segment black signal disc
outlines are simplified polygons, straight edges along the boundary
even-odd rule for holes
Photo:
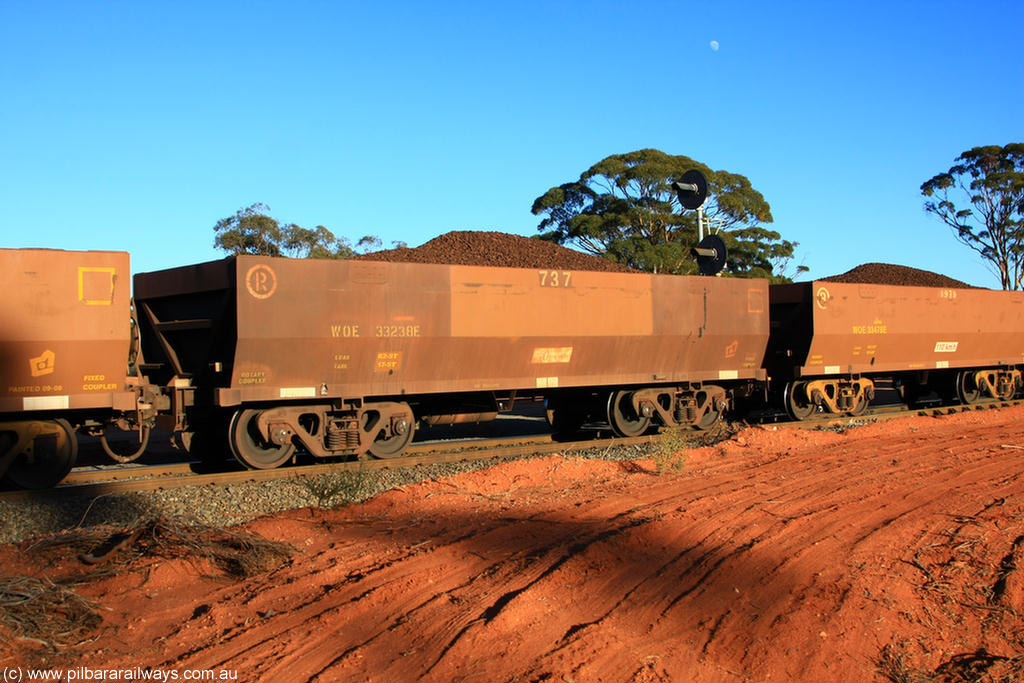
[[[694,210],[701,206],[707,198],[708,190],[707,181],[700,171],[693,169],[683,174],[678,182],[683,184],[696,186],[696,192],[689,190],[683,190],[676,187],[677,196],[682,206],[688,210]]]
[[[727,251],[724,241],[718,234],[708,234],[696,247],[701,250],[714,250],[714,256],[697,255],[697,259],[699,270],[702,275],[715,275],[723,269],[726,263]]]

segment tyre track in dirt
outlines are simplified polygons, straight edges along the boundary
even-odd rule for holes
[[[140,650],[154,666],[237,669],[265,680],[321,681],[604,680],[762,681],[771,680],[869,681],[875,679],[876,658],[885,646],[910,641],[929,645],[907,651],[931,668],[978,642],[999,648],[998,627],[984,627],[978,609],[932,599],[954,582],[925,584],[953,560],[938,553],[955,516],[1001,515],[988,523],[984,575],[997,603],[1018,595],[1013,573],[1024,535],[1014,515],[1024,519],[1024,451],[1002,445],[1024,445],[1024,409],[903,420],[846,431],[797,434],[750,428],[722,445],[689,451],[681,471],[657,474],[653,464],[551,459],[503,464],[489,470],[406,487],[344,510],[296,512],[255,522],[250,529],[297,545],[302,552],[291,565],[237,587],[196,577],[183,567],[163,567],[165,584],[157,591],[142,581],[106,595],[100,585],[94,591],[126,626],[103,639],[102,661],[139,661],[140,647],[125,632],[158,634]]]

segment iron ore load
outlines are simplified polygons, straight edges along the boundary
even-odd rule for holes
[[[1021,391],[1024,365],[1024,293],[982,290],[907,267],[872,263],[826,281],[778,285],[755,279],[650,275],[525,237],[457,231],[414,250],[402,249],[340,262],[247,256],[134,275],[134,308],[128,292],[129,256],[123,252],[0,249],[0,281],[7,287],[0,311],[0,472],[9,486],[43,488],[57,484],[75,463],[78,433],[97,436],[108,455],[121,462],[140,457],[154,428],[174,431],[190,453],[222,456],[228,452],[249,468],[276,468],[300,450],[315,457],[401,457],[419,426],[488,420],[524,401],[543,401],[553,431],[567,434],[596,423],[628,437],[662,427],[709,428],[724,416],[743,417],[746,410],[782,409],[796,420],[816,414],[858,415],[866,410],[883,380],[909,405],[927,400],[963,404],[1011,399]],[[694,249],[704,273],[724,262],[724,242],[716,238]],[[684,206],[697,206],[707,188],[692,178],[677,185]],[[116,430],[135,432],[128,453],[112,448],[105,435]]]

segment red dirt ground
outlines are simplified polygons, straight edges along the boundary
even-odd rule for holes
[[[86,584],[76,590],[103,605],[100,637],[63,658],[79,667],[231,670],[243,681],[550,681],[574,683],[597,681],[912,681],[915,668],[933,673],[938,681],[967,681],[967,672],[987,673],[986,681],[1016,681],[1024,668],[1024,572],[1024,407],[935,418],[910,418],[833,433],[753,427],[716,446],[683,452],[676,464],[659,473],[653,461],[622,463],[554,457],[501,464],[490,469],[392,490],[360,505],[334,510],[304,509],[254,520],[248,530],[296,545],[300,552],[284,567],[244,582],[208,577],[185,561],[138,560],[127,574]],[[22,563],[14,547],[0,553],[7,568]],[[878,670],[883,659],[890,679]]]

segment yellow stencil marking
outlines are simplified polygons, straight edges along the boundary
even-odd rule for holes
[[[258,264],[253,266],[247,271],[245,281],[248,292],[256,299],[266,299],[273,295],[276,290],[277,284],[276,274],[270,266],[265,264]]]
[[[114,283],[116,275],[116,267],[81,267],[77,268],[78,276],[78,299],[88,305],[100,305],[107,306],[111,305],[114,295]]]
[[[55,370],[55,354],[50,350],[45,350],[40,356],[29,359],[31,377],[37,377],[52,374]]]
[[[390,352],[378,352],[376,359],[375,371],[380,372],[384,372],[397,370],[401,365],[402,352],[398,351]]]
[[[532,363],[538,364],[555,363],[570,363],[574,347],[569,347],[538,347],[533,350]]]

